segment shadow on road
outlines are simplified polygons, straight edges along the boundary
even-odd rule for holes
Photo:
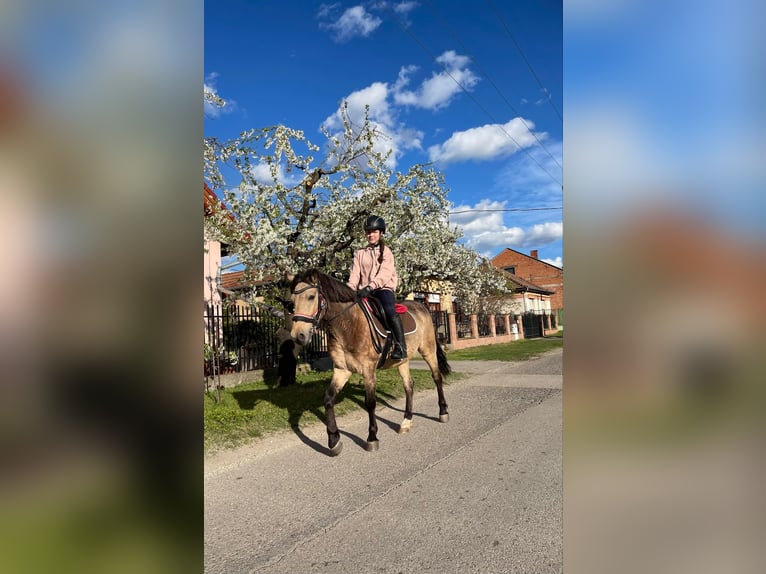
[[[329,450],[323,445],[307,436],[300,427],[317,422],[324,423],[325,419],[323,403],[325,390],[330,381],[329,377],[326,381],[293,384],[285,387],[275,386],[265,389],[233,391],[232,395],[242,410],[253,410],[258,403],[267,402],[287,412],[289,426],[301,442],[320,453],[329,454]],[[364,411],[365,390],[361,385],[347,384],[336,399],[336,417],[348,412],[343,403],[348,401],[357,405]],[[364,449],[366,442],[365,437],[357,437],[340,428],[340,432],[348,437]],[[393,395],[382,393],[378,388],[378,402],[388,405],[384,398],[395,399]],[[393,429],[398,431],[398,424],[377,417]]]
[[[440,422],[438,416],[426,415],[428,414],[413,411],[413,418],[418,417],[436,422]],[[404,414],[404,408],[400,408],[393,405],[384,400],[378,399],[378,402],[388,408],[394,411]],[[378,415],[378,419],[384,422],[390,426],[398,432],[399,424],[395,424],[387,421]]]

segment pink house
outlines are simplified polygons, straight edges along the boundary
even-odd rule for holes
[[[219,241],[210,238],[205,230],[203,233],[204,246],[203,291],[204,306],[221,303],[221,295],[217,285],[218,276],[221,266],[222,257],[227,254],[227,247]],[[204,217],[207,218],[213,215],[217,209],[226,209],[225,205],[221,202],[213,191],[206,184],[203,184],[204,198]]]

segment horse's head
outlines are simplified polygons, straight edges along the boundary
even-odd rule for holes
[[[296,276],[291,283],[291,298],[294,308],[291,335],[295,342],[303,346],[310,342],[315,328],[321,319],[327,308],[327,304],[319,282],[319,278],[317,272],[306,272]]]

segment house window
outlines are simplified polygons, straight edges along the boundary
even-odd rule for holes
[[[504,267],[503,269],[510,274],[516,275],[515,274],[515,266],[507,266],[509,267]]]

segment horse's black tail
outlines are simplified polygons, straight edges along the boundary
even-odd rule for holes
[[[451,368],[448,363],[446,355],[441,345],[436,341],[436,352],[439,370],[441,374],[445,376],[451,373]]]

